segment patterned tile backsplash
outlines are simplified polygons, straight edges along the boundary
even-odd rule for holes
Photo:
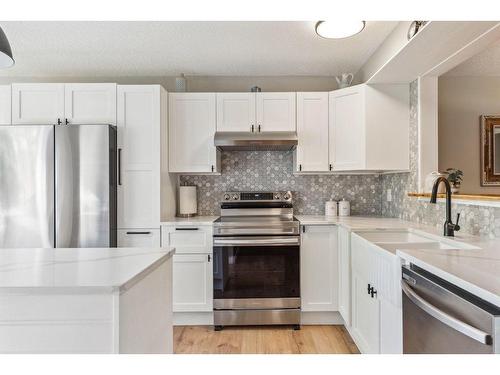
[[[223,152],[222,157],[222,176],[185,175],[179,176],[180,184],[198,185],[198,203],[200,215],[218,215],[222,192],[232,190],[292,190],[294,194],[296,214],[324,214],[324,202],[330,199],[339,200],[343,198],[351,201],[351,215],[380,215],[388,217],[396,217],[438,227],[443,225],[445,214],[445,207],[444,203],[432,204],[406,196],[408,192],[418,191],[418,81],[413,81],[410,86],[410,173],[378,175],[293,175],[293,152]],[[493,238],[500,237],[500,208],[459,205],[453,204],[453,214],[461,213],[461,232]],[[392,193],[392,201],[387,203],[386,196],[388,188]]]
[[[180,185],[196,185],[198,189],[198,214],[203,215],[219,215],[219,205],[223,191],[253,191],[292,190],[294,198],[294,213],[299,214],[324,214],[324,204],[328,199],[340,200],[344,198],[351,202],[351,215],[381,215],[381,190],[380,177],[376,175],[293,175],[293,151],[233,151],[222,153],[222,172],[221,176],[203,175],[180,175]]]

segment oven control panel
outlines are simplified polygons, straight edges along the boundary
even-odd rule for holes
[[[290,202],[292,199],[292,195],[291,191],[278,191],[276,192],[225,192],[223,196],[223,201],[271,201]]]

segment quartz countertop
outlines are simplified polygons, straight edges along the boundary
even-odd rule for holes
[[[161,224],[164,225],[209,225],[219,218],[219,216],[196,216],[187,218],[179,217],[172,217],[162,221]]]
[[[169,259],[175,253],[173,248],[152,249],[148,248],[75,248],[37,249],[22,248],[18,249],[0,249],[0,291],[7,289],[34,288],[38,289],[47,288],[67,288],[74,292],[83,291],[87,289],[103,289],[109,291],[124,291]]]

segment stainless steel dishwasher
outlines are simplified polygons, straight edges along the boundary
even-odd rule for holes
[[[403,353],[467,354],[482,353],[500,353],[500,308],[489,303],[450,283],[418,267],[411,265],[402,268],[403,341]]]

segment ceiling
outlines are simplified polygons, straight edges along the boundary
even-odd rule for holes
[[[297,75],[327,76],[348,72],[356,72],[396,26],[398,22],[367,22],[365,30],[359,34],[350,38],[335,40],[324,39],[316,35],[314,29],[315,22],[293,22],[0,22],[10,41],[16,63],[13,68],[0,70],[0,76],[24,77],[65,76],[169,76],[181,74],[207,76],[264,76]]]
[[[498,40],[483,51],[460,64],[453,69],[444,74],[446,76],[500,76],[500,40]]]

